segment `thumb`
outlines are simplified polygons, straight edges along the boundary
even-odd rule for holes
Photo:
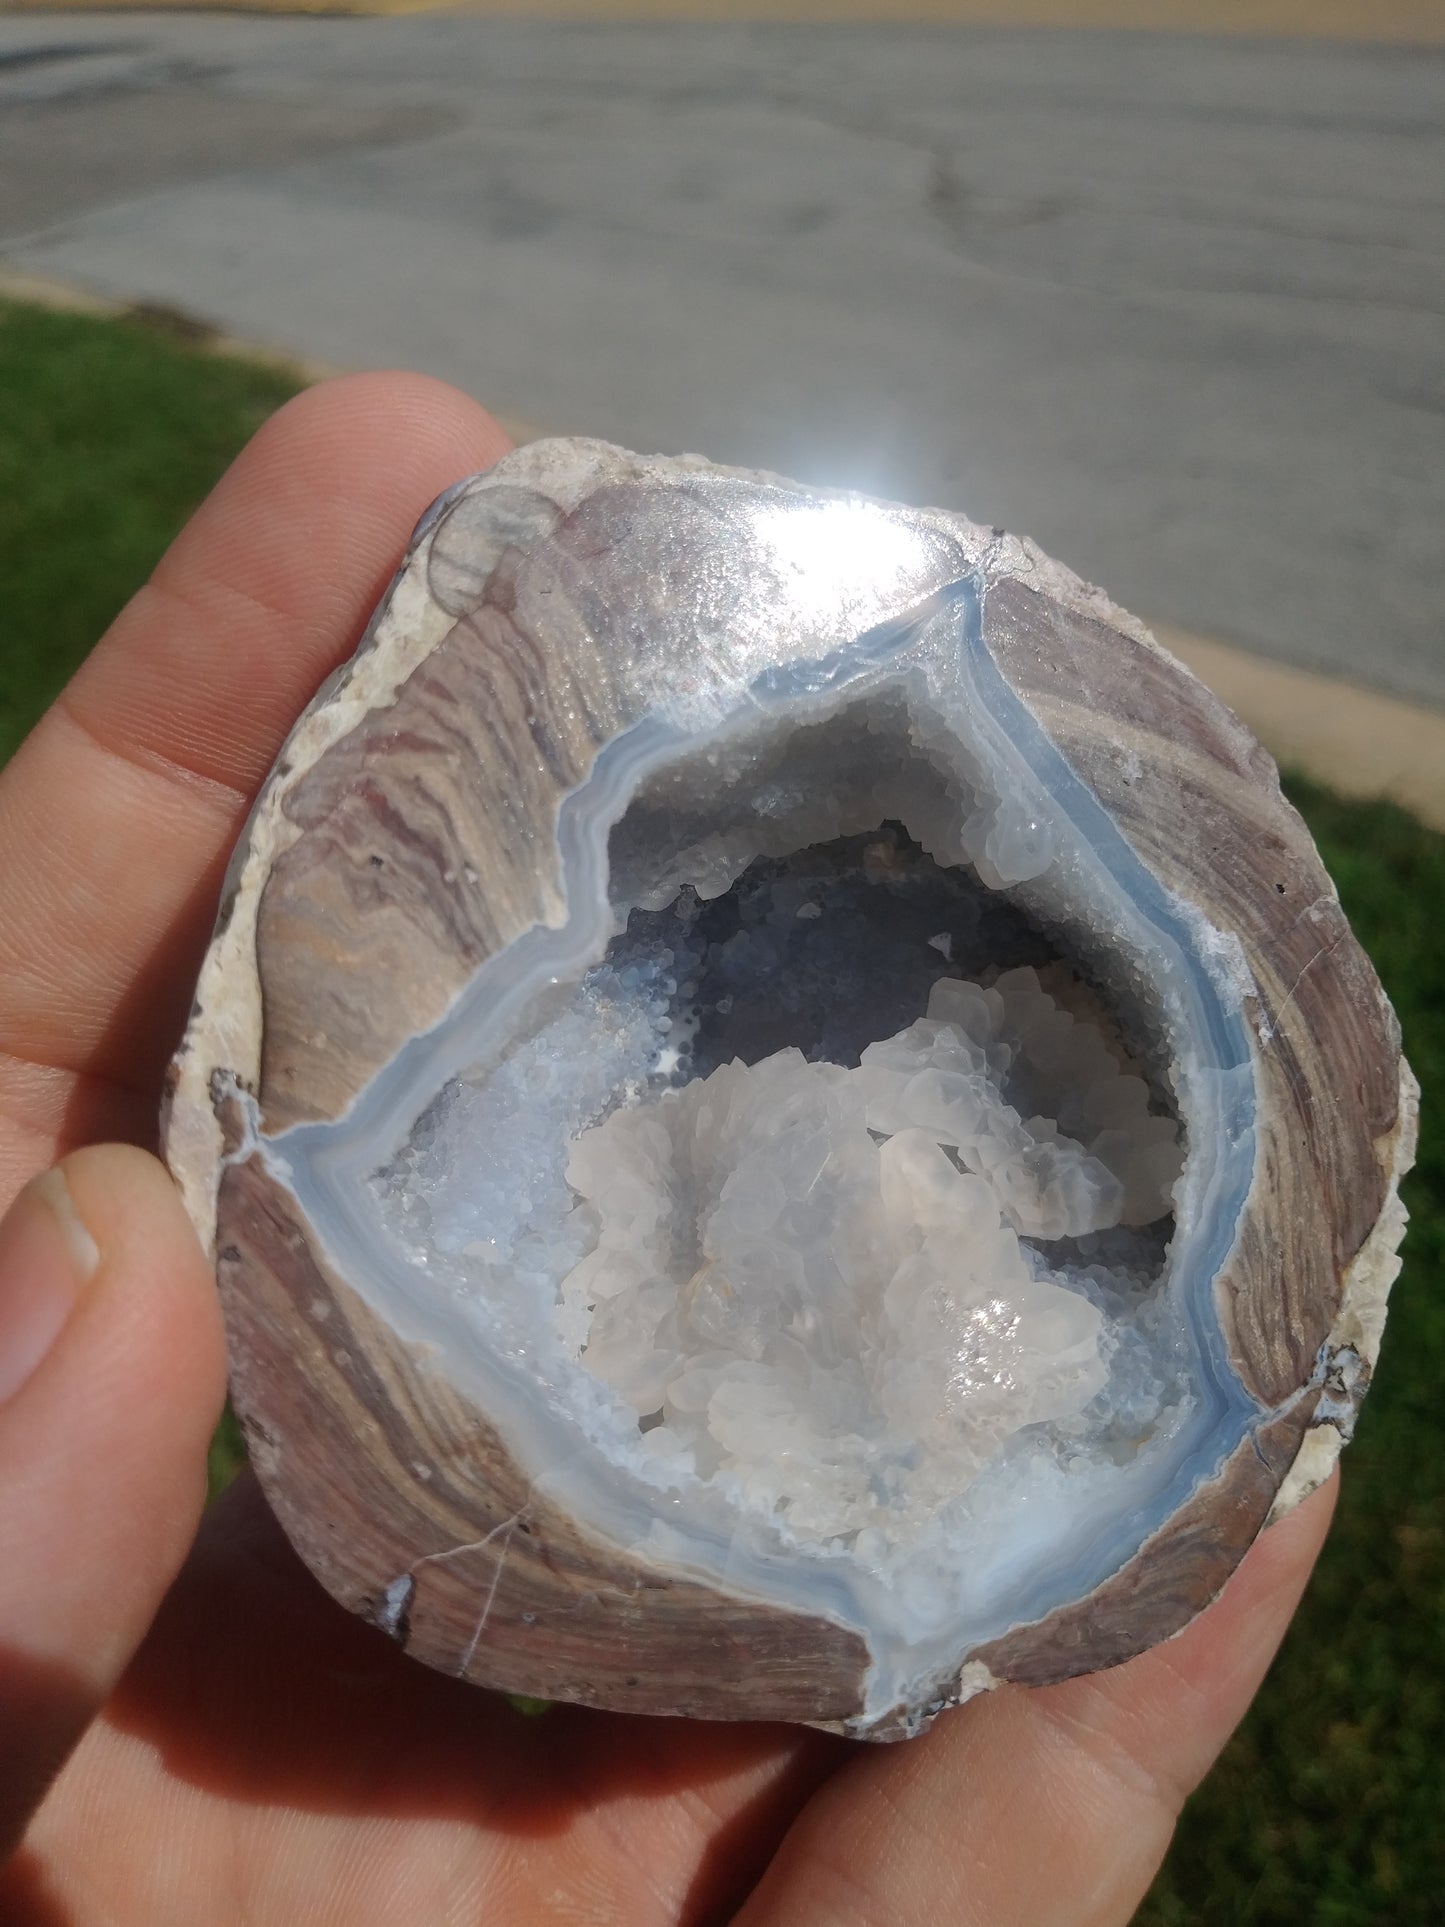
[[[224,1367],[219,1312],[206,1261],[167,1172],[153,1157],[132,1147],[104,1146],[80,1151],[24,1188],[0,1224],[0,1863],[15,1843],[53,1775],[126,1666],[191,1544],[204,1498],[206,1446],[223,1397]]]

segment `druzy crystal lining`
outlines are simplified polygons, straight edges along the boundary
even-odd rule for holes
[[[727,1466],[736,1489],[783,1516],[795,1535],[870,1534],[864,1555],[883,1562],[895,1543],[960,1495],[1006,1437],[1045,1420],[1078,1419],[1105,1386],[1104,1318],[1082,1284],[1054,1275],[1033,1240],[1085,1239],[1122,1222],[1127,1184],[1140,1223],[1164,1218],[1179,1162],[1173,1120],[1149,1114],[1144,1082],[1123,1072],[1092,1025],[1076,1023],[1023,968],[987,988],[951,977],[935,983],[926,1015],[895,1036],[865,1045],[855,1069],[783,1049],[749,1067],[737,1059],[652,1100],[619,1107],[573,1140],[565,1172],[592,1248],[560,1283],[562,1331],[583,1362],[638,1411],[651,1451],[673,1455],[704,1476]],[[1088,1146],[1058,1130],[1058,1114],[1092,1132]],[[1120,1288],[1122,1276],[1100,1265],[1098,1282]]]
[[[1210,1289],[1250,1181],[1253,1081],[1227,950],[1197,915],[1166,896],[993,669],[979,631],[979,583],[968,577],[851,646],[769,667],[737,690],[667,706],[602,749],[590,777],[564,802],[557,827],[566,923],[535,929],[486,963],[440,1025],[405,1048],[336,1124],[296,1127],[273,1139],[263,1155],[288,1181],[335,1262],[403,1338],[433,1348],[440,1368],[485,1405],[532,1480],[624,1546],[645,1545],[676,1568],[721,1576],[734,1591],[801,1605],[864,1629],[873,1655],[870,1704],[911,1699],[967,1645],[1076,1596],[1116,1567],[1235,1446],[1257,1413],[1228,1367]],[[577,1336],[558,1315],[559,1290],[480,1289],[478,1255],[412,1239],[402,1185],[375,1180],[426,1149],[456,1091],[503,1085],[518,1043],[558,1022],[643,894],[728,886],[758,853],[782,856],[822,837],[866,833],[887,818],[899,822],[946,867],[963,865],[1065,937],[1072,959],[1109,985],[1114,1006],[1159,1040],[1188,1141],[1169,1253],[1072,1251],[1077,1302],[1127,1334],[1160,1378],[1188,1388],[1128,1446],[1117,1425],[1106,1439],[1040,1418],[1010,1433],[969,1482],[901,1536],[863,1527],[798,1534],[778,1510],[752,1506],[737,1483],[652,1449],[636,1408],[577,1357]],[[798,762],[808,728],[821,770],[869,704],[880,749],[867,794],[824,799],[811,781],[793,798],[753,778]],[[576,1107],[590,1129],[618,1092],[594,1051],[576,1070],[608,1087]],[[692,789],[698,836],[676,805]],[[858,769],[843,757],[843,791],[857,790]],[[666,822],[682,826],[669,849],[655,842]],[[791,511],[826,518],[827,505]]]

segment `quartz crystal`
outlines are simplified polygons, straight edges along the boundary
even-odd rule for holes
[[[866,1045],[858,1068],[809,1062],[794,1048],[747,1066],[736,1060],[655,1098],[616,1110],[572,1139],[566,1181],[596,1224],[595,1243],[560,1283],[559,1325],[572,1349],[640,1414],[651,1449],[728,1479],[741,1498],[820,1538],[867,1531],[896,1540],[961,1491],[1007,1436],[1037,1422],[1081,1414],[1106,1383],[1101,1311],[1021,1241],[1082,1236],[1120,1223],[1128,1195],[1135,1223],[1165,1217],[1180,1162],[1175,1121],[1150,1114],[1144,1080],[1126,1074],[1094,1025],[1076,1022],[1024,967],[985,986],[940,976],[923,1017],[894,1037]]]

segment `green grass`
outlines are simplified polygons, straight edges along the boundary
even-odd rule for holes
[[[1436,1287],[1445,1257],[1445,1141],[1427,1105],[1420,1161],[1407,1192],[1413,1219],[1377,1381],[1350,1453],[1336,1530],[1282,1654],[1244,1727],[1184,1816],[1174,1848],[1137,1920],[1144,1927],[1427,1922],[1438,1918],[1445,1871],[1445,1697],[1440,1680],[1445,1646],[1445,1434],[1437,1388],[1445,1383],[1445,1303]],[[273,372],[207,355],[139,325],[0,307],[0,757],[13,747],[247,436],[294,386]],[[1426,1092],[1445,1088],[1445,971],[1439,934],[1445,897],[1445,841],[1389,805],[1353,805],[1298,779],[1289,784],[1400,1014],[1408,1050]],[[243,1456],[238,1430],[228,1417],[212,1449],[212,1484],[223,1485]]]
[[[257,427],[300,384],[274,370],[207,353],[138,322],[105,320],[0,302],[0,760],[5,759],[126,599],[142,584],[171,537]]]
[[[240,1424],[228,1401],[210,1444],[207,1468],[207,1493],[208,1503],[219,1497],[246,1463],[247,1455],[244,1437]]]

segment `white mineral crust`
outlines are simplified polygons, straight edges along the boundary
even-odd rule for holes
[[[557,1320],[570,1350],[638,1412],[651,1451],[684,1455],[704,1478],[722,1472],[752,1505],[769,1505],[803,1537],[908,1532],[963,1489],[1008,1436],[1029,1425],[1079,1414],[1105,1385],[1102,1313],[1078,1291],[1049,1278],[1020,1238],[1069,1238],[1165,1215],[1181,1158],[1174,1121],[1150,1112],[1148,1086],[1119,1063],[1098,1028],[1060,1007],[1031,968],[1006,972],[990,987],[946,977],[933,986],[926,1017],[864,1050],[859,1068],[812,1062],[788,1048],[749,1066],[735,1060],[688,1084],[615,1111],[572,1142],[566,1179],[596,1225],[596,1246],[562,1280]]]

